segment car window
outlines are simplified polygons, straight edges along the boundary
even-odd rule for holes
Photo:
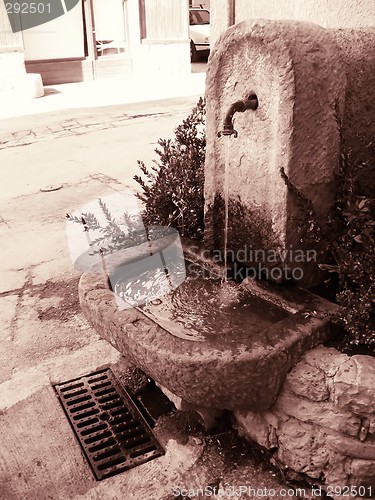
[[[210,24],[210,15],[209,11],[205,10],[199,10],[195,11],[190,11],[189,16],[190,14],[190,25],[201,25]]]

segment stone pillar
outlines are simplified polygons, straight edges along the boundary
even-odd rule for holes
[[[298,22],[256,21],[245,21],[232,27],[221,37],[211,53],[206,82],[207,114],[207,147],[205,173],[205,236],[207,248],[223,250],[224,226],[223,198],[224,188],[225,143],[229,137],[217,138],[217,132],[222,129],[223,119],[231,103],[247,97],[254,90],[260,104],[256,111],[249,110],[234,116],[235,128],[238,132],[238,138],[230,137],[228,166],[229,218],[228,249],[233,257],[257,271],[261,268],[274,280],[281,279],[279,270],[270,276],[271,270],[288,268],[288,273],[303,286],[312,286],[318,279],[313,246],[300,241],[309,224],[309,212],[312,208],[321,221],[331,212],[335,199],[335,173],[339,165],[340,153],[340,138],[338,122],[342,117],[346,79],[338,48],[327,31],[316,25]]]

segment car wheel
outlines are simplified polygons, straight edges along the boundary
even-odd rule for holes
[[[190,44],[190,52],[191,62],[197,62],[198,60],[198,56],[196,48],[194,43],[191,39]]]

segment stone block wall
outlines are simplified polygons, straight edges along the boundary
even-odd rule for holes
[[[367,488],[367,496],[375,494],[375,357],[360,355],[350,357],[339,352],[335,349],[319,346],[307,353],[288,375],[276,403],[269,411],[261,413],[249,412],[235,412],[234,417],[238,428],[241,434],[274,451],[274,456],[284,467],[309,476],[313,482],[319,483],[329,486],[362,486]]]

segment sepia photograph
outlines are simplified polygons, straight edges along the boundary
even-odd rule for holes
[[[0,500],[155,500],[229,498],[304,500],[375,499],[375,0],[0,0],[0,319]]]

